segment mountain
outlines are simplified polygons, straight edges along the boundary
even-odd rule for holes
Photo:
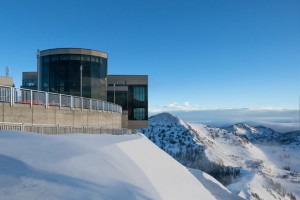
[[[274,137],[275,138],[279,136],[279,133],[269,128],[268,128],[261,126],[252,127],[248,125],[243,123],[239,123],[226,128],[225,129],[239,136],[243,137],[252,142],[260,142],[264,143],[271,140],[272,142]]]
[[[280,133],[273,130],[269,128],[262,126],[257,126],[253,127],[243,123],[239,123],[225,128],[224,129],[230,132],[233,132],[234,134],[246,139],[253,143],[272,144],[290,144],[295,143],[299,144],[299,131],[296,131],[284,133]]]
[[[149,128],[139,130],[145,134],[148,138],[174,158],[187,167],[201,170],[211,175],[227,187],[232,192],[246,199],[300,199],[300,155],[299,134],[296,132],[281,134],[271,129],[262,126],[252,127],[246,124],[238,124],[225,128],[217,128],[211,127],[201,124],[190,124],[179,118],[168,113],[162,113],[149,118]]]
[[[71,199],[75,200],[79,199],[102,200],[136,199],[179,200],[185,199],[230,200],[239,199],[206,173],[193,169],[187,169],[151,142],[143,134],[125,135],[68,134],[50,135],[11,131],[0,131],[0,199],[18,200],[47,199],[52,200]]]
[[[139,130],[144,134],[159,147],[165,151],[173,157],[178,161],[187,167],[192,168],[199,169],[208,173],[220,181],[224,184],[229,184],[236,175],[239,174],[239,167],[224,166],[222,162],[213,162],[206,156],[205,151],[210,149],[208,147],[213,145],[213,141],[205,137],[200,134],[195,130],[187,123],[180,119],[168,113],[162,113],[149,118],[149,128]],[[237,136],[233,142],[238,143],[243,143],[242,139]]]

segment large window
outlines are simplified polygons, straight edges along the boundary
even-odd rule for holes
[[[80,96],[80,91],[82,86],[82,95],[83,97],[99,99],[106,100],[106,85],[101,80],[107,78],[107,60],[96,56],[75,54],[55,54],[57,55],[41,56],[40,68],[39,77],[40,75],[41,90],[46,91],[65,94],[77,96]],[[83,68],[82,73],[82,77],[81,76],[80,65]],[[80,85],[82,79],[82,85]]]
[[[147,120],[148,118],[148,95],[147,88],[149,88],[145,85],[132,85],[130,86],[129,87],[129,97],[128,110],[129,120]]]
[[[136,120],[145,120],[146,118],[145,108],[134,108],[133,113],[135,121]]]
[[[138,101],[145,101],[145,87],[143,86],[134,86],[133,89],[133,98]]]

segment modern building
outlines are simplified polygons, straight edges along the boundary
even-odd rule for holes
[[[22,84],[21,88],[29,89],[33,90],[37,90],[38,89],[37,72],[23,72],[22,75]]]
[[[122,106],[122,126],[127,127],[131,129],[136,129],[144,127],[148,127],[148,75],[108,75],[107,101],[115,103]]]
[[[107,62],[107,53],[89,49],[75,48],[58,48],[54,49],[50,49],[41,51],[38,52],[38,89],[43,91],[59,93],[90,98],[97,99],[106,100]]]
[[[78,48],[57,48],[38,51],[37,60],[38,61],[37,74],[38,90],[43,91],[79,96],[111,102],[118,104],[122,106],[122,128],[136,129],[148,127],[148,75],[107,75],[108,68],[107,63],[108,56],[107,53],[95,50]],[[26,87],[33,85],[28,72],[23,72],[23,86]]]

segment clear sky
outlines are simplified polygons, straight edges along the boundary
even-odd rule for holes
[[[185,1],[171,0],[109,0],[105,1],[97,0],[0,0],[0,75],[5,75],[5,66],[10,66],[10,74],[14,77],[17,88],[21,83],[21,71],[36,71],[36,51],[50,48],[65,47],[77,47],[94,49],[104,51],[109,54],[109,74],[149,74],[149,107],[151,111],[172,110],[190,110],[228,108],[277,108],[294,109],[298,108],[300,88],[300,0],[189,0]]]

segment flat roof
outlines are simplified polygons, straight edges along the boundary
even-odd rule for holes
[[[110,83],[126,82],[128,86],[129,85],[137,85],[139,84],[148,85],[148,75],[108,75],[107,78],[107,82]]]
[[[85,55],[98,56],[103,58],[107,58],[108,56],[109,55],[105,52],[100,51],[96,50],[81,48],[55,48],[51,49],[42,50],[38,53],[40,53],[40,56],[44,56],[60,54],[80,54]]]

